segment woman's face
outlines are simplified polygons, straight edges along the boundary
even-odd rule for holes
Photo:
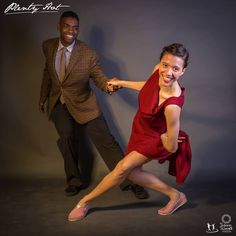
[[[175,81],[176,82],[179,78],[181,76],[182,76],[185,70],[184,67],[184,62],[182,58],[180,57],[175,56],[169,53],[165,53],[162,58],[160,62],[159,70],[159,74],[160,78],[159,80],[161,85],[165,87],[171,87]]]

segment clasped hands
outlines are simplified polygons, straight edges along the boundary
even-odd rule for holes
[[[113,94],[111,93],[115,92],[121,88],[122,88],[121,83],[119,82],[121,82],[118,78],[114,77],[108,81],[107,84],[107,91],[109,94]]]

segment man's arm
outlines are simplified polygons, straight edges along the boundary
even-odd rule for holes
[[[40,94],[39,105],[39,111],[43,113],[44,111],[44,105],[49,95],[51,88],[51,80],[48,72],[48,68],[47,61],[46,61],[44,70],[43,75],[41,86]],[[43,52],[46,59],[46,49],[44,43],[43,45]]]
[[[107,76],[104,73],[100,65],[99,58],[96,52],[94,52],[91,58],[91,65],[90,76],[92,79],[95,85],[100,89],[105,92],[109,92],[108,86],[107,83],[109,80]]]

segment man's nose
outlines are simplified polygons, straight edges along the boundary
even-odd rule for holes
[[[68,31],[71,33],[73,33],[74,32],[73,27],[69,27]]]

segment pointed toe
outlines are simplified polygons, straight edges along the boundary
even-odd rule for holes
[[[86,216],[90,208],[90,206],[88,205],[83,206],[77,205],[70,213],[68,216],[68,221],[79,221],[83,220]]]
[[[158,214],[161,215],[170,215],[174,213],[177,209],[184,205],[187,201],[187,199],[184,193],[180,192],[180,196],[178,200],[176,201],[169,201],[167,205],[164,207],[158,210]]]

